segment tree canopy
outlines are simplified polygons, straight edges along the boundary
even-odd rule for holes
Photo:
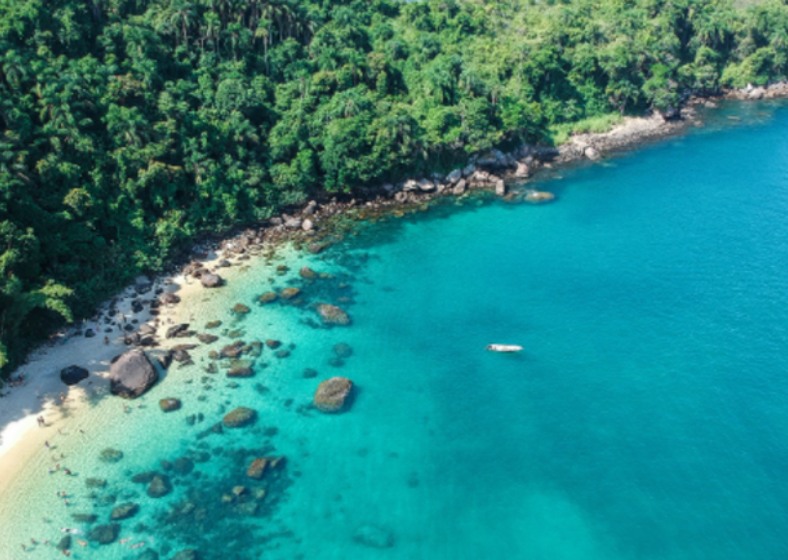
[[[397,179],[407,173],[450,168],[474,153],[499,145],[544,140],[549,126],[613,113],[673,106],[684,91],[762,83],[785,76],[788,51],[788,7],[784,1],[769,0],[741,11],[728,0],[421,0],[0,0],[0,327],[0,367],[19,358],[38,333],[57,322],[89,313],[95,304],[140,271],[160,269],[172,251],[196,235],[263,219],[320,191],[349,191],[358,185]]]

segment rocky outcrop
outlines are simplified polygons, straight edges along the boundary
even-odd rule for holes
[[[337,413],[342,412],[348,409],[352,401],[353,385],[352,381],[343,377],[334,377],[320,383],[313,398],[313,403],[316,408],[322,412],[329,413]]]
[[[277,300],[279,295],[272,291],[263,293],[260,297],[258,301],[262,304],[267,304]]]
[[[223,285],[223,279],[218,275],[214,273],[207,272],[202,274],[200,278],[201,283],[203,287],[208,288],[215,288],[219,287]]]
[[[111,521],[119,521],[123,520],[128,519],[136,515],[139,511],[139,504],[129,502],[115,507],[112,511],[110,517]]]
[[[350,324],[351,320],[348,314],[343,310],[337,306],[323,303],[317,306],[317,311],[321,318],[324,324],[346,326]]]
[[[236,428],[248,426],[255,422],[257,414],[255,410],[247,407],[238,407],[224,416],[223,421],[224,426],[230,428]]]
[[[87,535],[87,539],[92,542],[95,542],[101,545],[105,545],[113,543],[117,540],[120,530],[120,525],[112,523],[112,524],[99,525],[90,530]]]
[[[282,290],[279,295],[282,299],[289,300],[294,298],[300,294],[301,290],[295,287],[287,287]]]
[[[159,400],[159,404],[163,412],[170,412],[178,410],[181,408],[182,404],[180,400],[176,398],[167,398]]]
[[[159,301],[160,305],[172,305],[176,304],[180,302],[180,297],[176,294],[172,292],[165,292],[159,296]]]
[[[60,375],[61,379],[65,384],[70,386],[78,383],[89,376],[89,373],[87,369],[74,365],[73,365],[61,370]]]

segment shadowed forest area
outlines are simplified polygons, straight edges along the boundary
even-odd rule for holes
[[[771,0],[744,7],[726,0],[572,0],[542,3],[522,0],[429,0],[407,3],[388,0],[0,0],[0,366],[7,373],[34,341],[58,323],[83,316],[141,271],[159,271],[173,252],[198,234],[262,220],[319,192],[350,192],[356,186],[396,180],[408,173],[451,169],[475,153],[524,141],[551,143],[551,127],[582,122],[609,122],[610,115],[674,107],[685,92],[760,84],[785,77],[788,58],[788,5]]]

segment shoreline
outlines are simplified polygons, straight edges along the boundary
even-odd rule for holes
[[[712,98],[693,98],[682,111],[683,121],[666,120],[657,114],[647,117],[625,117],[623,122],[607,132],[576,135],[557,148],[528,147],[525,151],[520,148],[519,159],[507,153],[503,159],[516,160],[515,171],[510,164],[498,176],[484,170],[498,165],[481,163],[451,185],[440,188],[442,178],[434,177],[431,186],[413,180],[409,189],[407,180],[396,187],[384,185],[376,189],[361,189],[359,198],[340,203],[336,198],[322,204],[312,201],[297,214],[273,218],[268,225],[247,228],[219,239],[196,241],[191,249],[186,269],[175,259],[170,270],[150,281],[150,293],[138,294],[133,284],[97,307],[102,313],[116,306],[125,316],[136,318],[138,327],[148,323],[155,328],[156,345],[148,350],[153,357],[180,343],[180,338],[167,339],[164,334],[170,324],[189,323],[186,306],[179,304],[161,306],[152,314],[150,300],[157,300],[161,292],[176,292],[185,299],[202,290],[200,277],[203,267],[221,273],[225,266],[222,261],[232,261],[230,270],[242,268],[244,262],[254,257],[270,256],[286,242],[292,242],[295,248],[317,253],[333,242],[332,220],[349,216],[351,211],[362,210],[362,219],[367,218],[365,211],[387,213],[423,204],[440,196],[457,196],[476,190],[500,189],[500,183],[523,182],[535,177],[545,170],[554,170],[586,160],[595,161],[607,155],[635,149],[647,143],[674,136],[691,126],[702,126],[692,107],[699,104],[709,105],[718,100],[741,98],[725,95]],[[24,385],[9,390],[4,386],[0,412],[0,497],[46,442],[56,437],[58,427],[64,423],[66,416],[76,415],[92,393],[109,385],[107,377],[110,359],[134,347],[124,343],[125,334],[113,325],[110,343],[105,345],[102,332],[91,338],[73,335],[63,347],[42,345],[12,375],[26,374]],[[90,372],[89,380],[68,388],[60,379],[59,370],[72,364],[84,367]],[[149,300],[141,313],[131,314],[131,302],[136,298]],[[45,416],[47,427],[36,427],[35,418],[41,415]],[[781,95],[767,99],[788,97],[788,84],[780,87]],[[67,407],[59,403],[61,391],[67,395]],[[455,192],[459,181],[467,183],[462,193]],[[195,258],[203,258],[195,271]],[[523,176],[521,162],[528,167]],[[493,177],[477,175],[478,170]],[[156,315],[166,307],[165,314]],[[99,322],[95,327],[107,327]],[[73,326],[68,333],[78,330]]]

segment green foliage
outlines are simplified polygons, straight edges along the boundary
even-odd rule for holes
[[[608,128],[625,111],[674,106],[684,91],[784,79],[788,60],[788,7],[779,0],[757,1],[743,11],[727,0],[534,1],[530,0],[332,0],[121,0],[82,2],[71,0],[0,0],[0,274],[0,366],[21,356],[30,341],[58,321],[89,313],[97,301],[142,270],[159,270],[171,254],[195,235],[265,218],[324,189],[337,192],[460,163],[472,153],[524,141],[563,141],[570,133]]]

